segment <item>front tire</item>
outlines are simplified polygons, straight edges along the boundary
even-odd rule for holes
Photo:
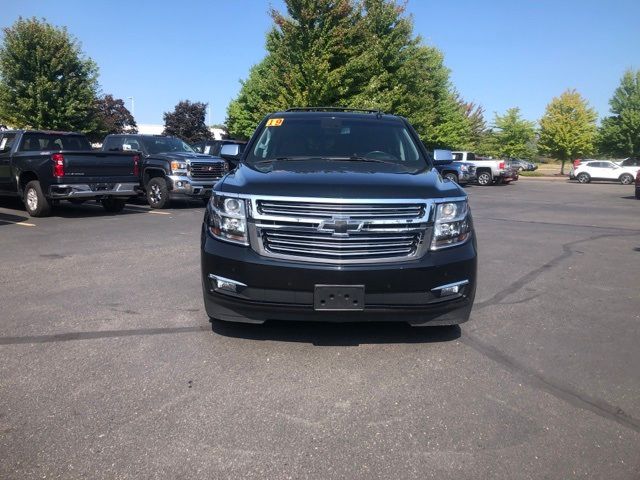
[[[458,176],[454,173],[448,172],[450,173],[446,173],[444,176],[445,179],[449,179],[451,182],[458,183]]]
[[[28,213],[32,217],[44,217],[49,215],[52,207],[50,202],[44,195],[39,181],[34,180],[27,183],[24,191],[23,202]]]
[[[629,185],[633,183],[634,181],[634,179],[632,175],[627,173],[620,176],[619,180],[622,185]]]
[[[156,209],[162,209],[167,207],[170,200],[170,196],[166,180],[161,177],[154,177],[148,182],[146,189],[147,200],[151,208]]]
[[[480,186],[486,186],[491,185],[491,184],[493,180],[491,173],[487,171],[483,171],[477,174],[477,181]]]
[[[591,180],[590,175],[584,172],[583,172],[579,174],[578,174],[576,178],[579,183],[585,184],[590,182]]]
[[[123,199],[108,197],[108,198],[101,200],[102,205],[105,210],[110,213],[118,213],[122,211],[125,207],[126,201]]]

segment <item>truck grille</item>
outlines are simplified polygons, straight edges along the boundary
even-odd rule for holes
[[[342,237],[334,236],[330,233],[326,233],[290,230],[286,231],[263,229],[261,233],[264,247],[267,251],[272,253],[311,259],[347,260],[395,258],[414,255],[422,239],[422,234],[418,232],[396,233],[389,234],[385,233],[359,232]]]
[[[279,258],[311,262],[348,263],[371,263],[393,261],[411,260],[423,252],[428,231],[429,209],[427,203],[372,202],[368,203],[346,201],[338,203],[307,201],[261,200],[253,200],[255,223],[250,226],[254,248],[262,255]]]
[[[225,173],[225,165],[223,162],[209,163],[196,162],[192,162],[190,166],[189,173],[190,176],[195,179],[217,179],[222,177]]]
[[[258,200],[258,210],[261,214],[297,218],[303,217],[312,218],[330,218],[340,215],[346,215],[353,219],[409,219],[423,216],[425,206],[420,204],[344,204],[305,202],[298,203],[283,201],[272,201]]]

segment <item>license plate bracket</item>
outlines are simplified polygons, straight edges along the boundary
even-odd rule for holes
[[[314,294],[314,310],[329,311],[362,311],[365,307],[365,289],[364,285],[315,285]]]

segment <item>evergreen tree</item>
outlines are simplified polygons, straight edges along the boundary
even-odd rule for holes
[[[0,122],[21,128],[27,127],[45,129],[91,131],[95,129],[93,105],[98,87],[97,80],[97,68],[94,62],[83,55],[79,43],[64,28],[60,29],[43,20],[19,18],[11,27],[3,28],[4,40],[0,50]]]
[[[540,130],[538,146],[542,153],[562,161],[561,174],[564,174],[564,166],[566,161],[585,156],[590,154],[594,151],[597,134],[596,120],[597,116],[595,111],[589,106],[587,101],[575,90],[567,90],[559,97],[554,98],[547,106],[545,113],[540,121]]]
[[[231,135],[248,138],[265,114],[295,106],[335,106],[378,109],[407,117],[428,146],[466,147],[471,142],[471,126],[449,83],[449,70],[444,66],[442,53],[435,48],[423,45],[421,38],[413,35],[412,19],[404,14],[404,7],[391,0],[366,0],[356,3],[352,0],[287,0],[287,15],[271,10],[274,26],[268,34],[266,43],[267,55],[260,63],[252,68],[236,99],[229,105],[227,123]]]
[[[163,116],[165,124],[164,135],[169,135],[176,136],[188,143],[193,143],[197,141],[209,139],[213,136],[205,123],[207,103],[197,102],[192,102],[185,100],[178,103],[175,107],[173,112],[165,112]]]
[[[623,76],[609,103],[612,115],[603,120],[600,130],[600,150],[604,153],[616,156],[640,156],[640,70],[627,70]]]

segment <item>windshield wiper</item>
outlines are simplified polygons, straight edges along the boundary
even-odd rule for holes
[[[311,160],[320,159],[323,157],[311,156],[282,156],[284,157],[279,157],[261,160],[253,163],[258,164],[269,163],[277,161],[286,161],[307,160]]]
[[[391,161],[387,161],[379,159],[372,158],[370,157],[360,156],[353,154],[355,155],[347,156],[323,157],[322,158],[327,160],[344,161],[368,162],[377,163],[393,164],[395,165],[398,163]]]
[[[261,160],[254,163],[257,164],[269,163],[277,161],[286,161],[309,160],[341,161],[353,161],[362,162],[381,163],[397,165],[396,162],[377,159],[369,157],[354,155],[348,156],[285,156]]]

